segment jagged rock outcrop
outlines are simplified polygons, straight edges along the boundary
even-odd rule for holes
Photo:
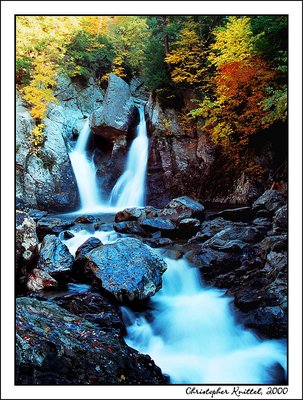
[[[92,113],[90,121],[90,125],[94,134],[100,135],[110,141],[114,142],[122,136],[125,136],[130,126],[134,109],[134,102],[132,98],[129,86],[125,81],[114,74],[110,74],[107,88],[102,106]]]
[[[75,208],[78,202],[78,194],[76,182],[62,133],[62,124],[58,123],[47,118],[43,121],[45,124],[45,140],[44,144],[40,149],[36,149],[31,142],[31,138],[33,125],[33,121],[27,109],[22,106],[17,107],[16,120],[16,198],[23,203],[24,207],[33,208],[50,211],[67,211]]]
[[[17,384],[47,385],[62,384],[76,385],[81,384],[162,384],[167,383],[161,372],[148,355],[143,355],[126,345],[121,334],[117,331],[113,335],[113,328],[109,331],[99,324],[90,322],[81,316],[76,315],[53,303],[32,298],[21,297],[16,300],[16,370]],[[116,321],[118,317],[114,310],[108,309],[112,316]],[[86,305],[87,310],[94,310],[93,305]],[[76,314],[78,307],[74,307]],[[79,309],[83,310],[83,304]],[[90,304],[93,299],[89,298]]]

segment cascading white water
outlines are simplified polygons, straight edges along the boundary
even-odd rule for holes
[[[122,209],[127,207],[144,206],[146,172],[148,156],[148,140],[143,106],[138,106],[140,117],[140,121],[137,130],[137,136],[133,141],[130,148],[127,159],[126,169],[116,183],[112,191],[110,198],[110,205],[113,207]]]
[[[86,152],[87,143],[90,135],[89,118],[87,120],[78,138],[75,148],[70,154],[70,158],[79,190],[81,205],[79,212],[113,212],[128,207],[139,207],[144,205],[146,172],[148,156],[148,141],[144,111],[144,106],[138,106],[140,117],[140,121],[137,130],[137,135],[132,143],[128,154],[126,168],[124,172],[117,181],[112,191],[108,201],[102,201],[99,193],[96,176],[96,170],[92,159],[89,158]]]
[[[149,354],[164,373],[169,374],[171,383],[188,384],[242,384],[273,384],[272,368],[279,363],[286,371],[286,346],[284,341],[274,340],[262,341],[250,331],[237,324],[229,308],[231,299],[223,296],[224,291],[206,287],[200,282],[197,269],[191,267],[183,259],[176,261],[167,258],[168,269],[163,276],[163,287],[151,300],[152,310],[147,318],[139,313],[135,313],[126,307],[122,307],[122,314],[127,327],[127,344],[143,353]]]
[[[70,158],[76,179],[79,191],[81,204],[81,212],[91,212],[99,208],[101,201],[97,185],[95,168],[93,160],[89,159],[86,153],[86,149],[90,133],[89,118],[87,118],[84,126],[79,135],[75,148],[70,154]]]

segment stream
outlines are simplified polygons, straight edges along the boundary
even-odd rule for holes
[[[121,307],[123,319],[127,329],[126,343],[141,352],[150,355],[155,362],[169,378],[171,383],[186,384],[217,383],[236,384],[263,384],[276,382],[277,365],[285,371],[287,367],[286,342],[282,340],[262,340],[252,332],[236,322],[230,306],[233,299],[224,295],[225,291],[209,287],[202,282],[198,269],[194,268],[183,258],[176,260],[164,256],[168,269],[163,275],[162,288],[149,300],[146,311],[137,311],[125,306]],[[148,153],[148,141],[143,106],[139,108],[140,120],[137,130],[137,135],[130,148],[125,170],[116,183],[108,200],[104,201],[99,198],[93,162],[88,157],[85,151],[90,132],[87,121],[70,156],[80,192],[81,208],[76,214],[101,212],[112,213],[130,206],[144,206],[146,168]],[[108,223],[105,230],[86,229],[70,231],[75,235],[71,239],[63,240],[73,255],[79,246],[92,236],[101,240],[103,244],[114,243],[119,236]],[[73,293],[88,290],[88,285],[69,284],[68,292]],[[155,250],[160,253],[164,250]]]

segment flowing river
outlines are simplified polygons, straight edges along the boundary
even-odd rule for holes
[[[151,356],[164,373],[168,375],[171,383],[188,384],[241,384],[271,384],[277,381],[277,368],[285,372],[287,367],[286,344],[284,340],[261,340],[251,331],[238,324],[233,316],[230,306],[232,299],[224,295],[224,291],[206,286],[201,280],[198,270],[190,266],[184,258],[177,260],[165,258],[168,268],[163,277],[162,289],[150,299],[147,310],[138,312],[126,307],[121,308],[124,321],[127,327],[127,335],[125,339],[128,345]],[[99,196],[93,162],[86,154],[86,147],[90,132],[88,119],[79,137],[75,149],[70,155],[79,189],[81,201],[81,212],[110,212],[130,206],[144,206],[146,168],[148,153],[148,141],[143,107],[139,107],[140,121],[137,130],[137,135],[130,148],[125,171],[116,183],[108,201],[102,202]],[[68,240],[63,240],[72,254],[87,239],[92,236],[99,238],[104,244],[114,242],[118,237],[117,233],[109,227],[109,229],[94,231],[82,230],[81,232],[71,229],[75,236]]]

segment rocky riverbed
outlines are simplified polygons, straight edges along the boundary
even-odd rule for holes
[[[127,346],[123,338],[126,332],[119,306],[124,305],[142,309],[148,307],[148,299],[161,289],[163,275],[167,267],[163,259],[155,249],[161,247],[166,256],[178,259],[183,257],[189,261],[193,268],[197,268],[206,284],[226,290],[226,294],[233,296],[232,310],[240,323],[252,329],[262,338],[285,338],[287,334],[287,215],[286,198],[278,190],[268,190],[250,206],[211,212],[198,202],[185,196],[174,199],[161,209],[153,207],[133,208],[123,210],[114,215],[51,215],[37,210],[17,211],[16,218],[17,241],[16,253],[17,375],[17,384],[165,384],[169,381],[150,358]],[[79,244],[75,239],[82,237]]]

